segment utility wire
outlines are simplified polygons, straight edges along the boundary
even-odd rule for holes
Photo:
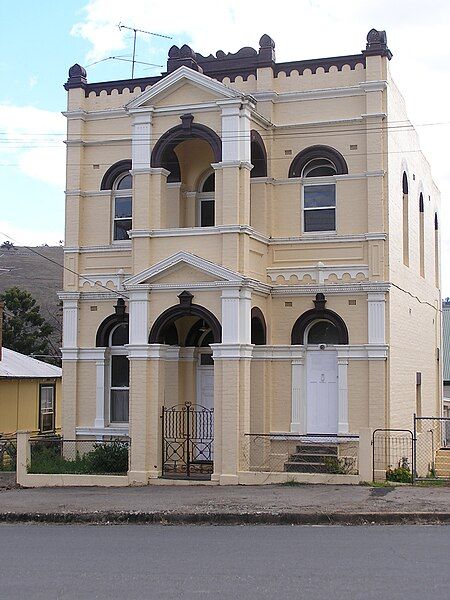
[[[76,271],[67,267],[63,264],[59,263],[53,259],[40,253],[33,248],[26,245],[20,247],[25,247],[31,252],[52,263],[57,266],[61,267],[62,269],[83,279],[88,280],[90,279],[82,275]],[[99,287],[103,288],[109,292],[115,294],[121,298],[125,298],[129,300],[129,297],[124,293],[113,290],[102,284],[97,282],[94,284]],[[12,237],[1,231],[0,230],[0,234],[7,240],[20,244],[17,240]]]

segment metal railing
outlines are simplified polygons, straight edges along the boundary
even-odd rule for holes
[[[14,472],[16,469],[17,443],[16,438],[11,436],[5,437],[0,437],[0,472],[5,471]]]
[[[92,440],[68,440],[58,437],[30,439],[30,461],[28,467],[28,473],[39,474],[126,474],[129,467],[129,456],[130,440],[122,438],[98,441]]]
[[[419,417],[414,415],[415,464],[414,474],[416,480],[427,480],[450,479],[450,418],[446,417]]]
[[[244,435],[242,454],[242,462],[246,470],[259,472],[276,473],[320,473],[334,475],[358,474],[359,435],[340,435],[320,434],[302,435],[294,433],[265,433],[253,434],[249,433]]]
[[[373,431],[372,438],[372,466],[373,470],[372,477],[373,481],[384,480],[406,483],[413,483],[414,473],[414,436],[413,431],[405,429],[384,429],[380,428]]]

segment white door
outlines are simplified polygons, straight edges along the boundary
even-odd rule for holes
[[[197,367],[197,403],[207,409],[214,409],[214,365],[209,363],[213,362],[211,355],[201,353]],[[193,459],[199,461],[206,461],[214,459],[214,453],[213,442],[211,438],[213,434],[213,415],[206,419],[202,417],[202,411],[196,412],[198,421],[194,428],[198,439],[194,442],[192,450]]]
[[[337,367],[337,352],[330,350],[307,351],[307,434],[322,433],[336,434],[338,431],[338,390]]]
[[[214,366],[201,366],[199,365],[197,369],[197,403],[208,409],[212,409],[214,406]]]

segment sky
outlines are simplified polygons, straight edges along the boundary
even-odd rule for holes
[[[0,21],[3,25],[0,42],[0,243],[8,239],[18,245],[58,244],[64,236],[65,120],[61,113],[65,108],[67,94],[63,88],[69,67],[77,61],[87,68],[89,82],[130,78],[131,66],[127,61],[102,60],[111,56],[130,57],[132,49],[131,33],[118,28],[119,23],[166,35],[173,39],[140,34],[137,41],[137,60],[165,66],[169,46],[186,43],[204,55],[220,50],[236,52],[242,46],[257,47],[262,34],[267,33],[275,40],[277,62],[358,53],[365,47],[366,34],[373,27],[386,30],[392,55],[391,71],[406,101],[409,117],[418,130],[422,148],[431,165],[435,180],[442,193],[441,225],[442,239],[442,287],[444,296],[450,295],[450,207],[450,164],[447,147],[450,125],[448,102],[450,95],[450,44],[446,43],[450,26],[450,1],[433,0],[432,5],[416,0],[279,0],[275,3],[264,0],[244,3],[238,0],[190,0],[172,0],[170,4],[152,0],[25,0],[14,2],[0,0]],[[158,75],[162,68],[137,64],[135,77]]]

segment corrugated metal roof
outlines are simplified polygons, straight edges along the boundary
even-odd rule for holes
[[[443,369],[443,381],[450,381],[450,306],[445,303],[443,307],[442,316],[443,333],[442,336],[442,347]]]
[[[57,378],[62,376],[62,369],[56,366],[48,364],[38,360],[3,347],[2,350],[2,358],[0,361],[0,378]]]

